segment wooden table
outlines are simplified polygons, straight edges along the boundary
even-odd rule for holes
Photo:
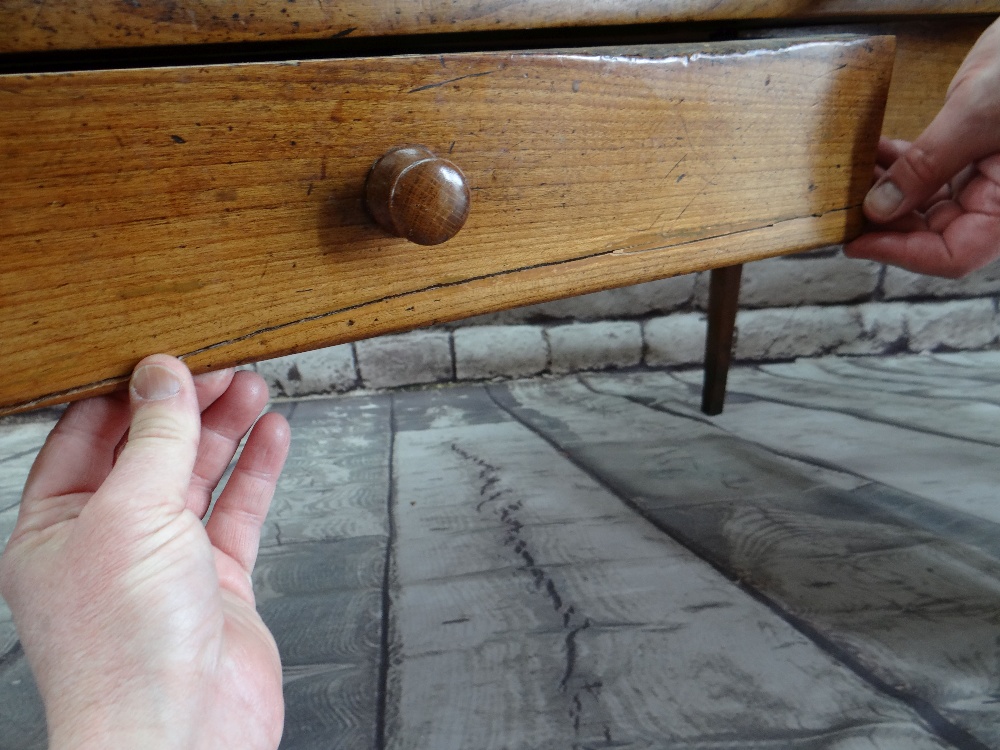
[[[721,408],[741,262],[842,242],[857,231],[885,109],[887,134],[912,137],[937,110],[951,75],[1000,2],[653,2],[610,0],[582,3],[535,0],[481,4],[401,0],[391,5],[362,2],[163,2],[99,5],[84,12],[78,3],[6,0],[0,38],[0,243],[4,256],[0,300],[4,324],[0,414],[119,388],[139,358],[159,350],[181,356],[197,372],[547,300],[706,269],[713,271],[706,410]],[[372,164],[394,146],[418,143],[458,167],[471,194],[469,217],[456,237],[427,247],[391,235],[376,224],[364,202],[365,181]]]

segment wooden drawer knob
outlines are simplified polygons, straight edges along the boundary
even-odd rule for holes
[[[392,234],[422,245],[434,245],[442,243],[455,236],[465,223],[470,210],[470,190],[463,174],[453,163],[438,157],[425,147],[417,145],[408,145],[391,149],[374,164],[368,176],[366,186],[366,200],[369,211],[381,227]]]

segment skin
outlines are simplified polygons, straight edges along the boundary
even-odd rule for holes
[[[920,273],[956,278],[983,267],[1000,257],[1000,20],[982,35],[963,63],[950,86],[943,109],[915,142],[884,139],[879,144],[875,184],[865,200],[864,211],[873,226],[867,232],[844,248],[847,255],[892,264]]]
[[[51,748],[277,748],[283,723],[281,667],[275,642],[256,611],[250,577],[257,554],[260,530],[289,446],[289,428],[282,416],[271,413],[255,421],[268,400],[266,385],[257,374],[229,370],[193,379],[181,361],[158,354],[138,364],[127,396],[98,397],[71,405],[47,439],[27,480],[15,530],[0,561],[0,591],[9,604],[46,709]],[[251,425],[245,448],[207,523],[203,523],[214,490]]]

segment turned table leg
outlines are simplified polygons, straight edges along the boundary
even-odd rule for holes
[[[702,411],[708,415],[717,415],[722,412],[725,398],[728,369],[730,365],[741,278],[743,266],[741,264],[711,270],[708,310],[708,327],[706,340],[705,371],[702,404]]]

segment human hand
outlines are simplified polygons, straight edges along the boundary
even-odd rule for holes
[[[847,256],[880,261],[921,273],[957,278],[984,266],[1000,256],[1000,20],[980,37],[951,83],[943,108],[924,132],[913,142],[882,139],[879,145],[875,185],[864,201],[865,216],[877,225],[844,248]]]
[[[239,460],[206,525],[202,523],[215,489],[246,432],[267,402],[267,389],[259,375],[231,370],[192,378],[183,362],[158,354],[141,361],[132,377],[129,395],[100,397],[72,404],[54,428],[28,476],[15,529],[0,562],[0,591],[7,600],[46,708],[50,748],[144,748],[273,749],[279,744],[283,719],[281,667],[275,642],[256,611],[250,576],[256,558],[261,526],[288,450],[289,428],[282,415],[269,413],[256,422]]]

